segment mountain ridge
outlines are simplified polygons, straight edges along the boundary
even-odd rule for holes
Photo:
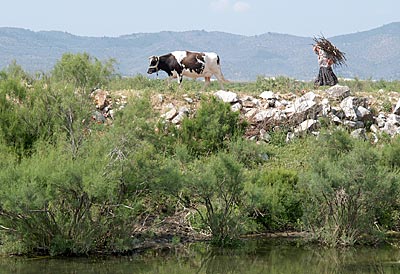
[[[49,71],[64,53],[86,52],[101,60],[112,58],[117,61],[117,70],[121,75],[130,76],[138,74],[145,74],[148,66],[148,57],[152,55],[160,55],[175,50],[213,51],[218,53],[221,58],[223,72],[227,78],[236,81],[243,81],[254,80],[258,76],[285,76],[302,80],[312,80],[318,72],[316,57],[311,48],[312,38],[287,34],[268,32],[257,35],[248,36],[217,31],[194,30],[177,32],[173,31],[164,31],[152,33],[135,33],[123,35],[116,37],[98,37],[80,36],[60,31],[34,31],[27,29],[8,27],[1,27],[0,32],[0,69],[4,68],[14,60],[29,72],[44,71]],[[400,78],[400,69],[396,62],[400,57],[400,22],[394,22],[370,30],[335,36],[329,38],[336,46],[346,53],[347,60],[347,66],[334,68],[339,77],[351,78],[396,80]]]

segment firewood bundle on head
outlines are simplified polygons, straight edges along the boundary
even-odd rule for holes
[[[329,58],[332,59],[334,65],[339,66],[341,66],[345,64],[346,60],[345,53],[340,51],[339,49],[323,36],[316,38],[315,36],[313,39],[316,44],[314,45],[320,47],[321,49],[325,51]]]

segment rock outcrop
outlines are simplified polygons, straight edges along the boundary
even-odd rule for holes
[[[373,143],[378,141],[383,133],[392,137],[400,134],[400,93],[392,93],[390,100],[393,104],[390,111],[377,105],[376,97],[383,97],[380,91],[374,96],[370,94],[363,96],[351,94],[349,87],[337,85],[324,90],[316,90],[301,94],[287,93],[282,94],[271,91],[261,92],[258,96],[240,95],[231,91],[219,90],[210,95],[226,103],[230,104],[232,111],[239,112],[242,119],[248,121],[249,126],[246,132],[246,137],[253,140],[269,142],[270,137],[268,132],[280,129],[287,131],[287,141],[308,133],[318,135],[320,128],[324,125],[340,126],[348,129],[352,136],[367,140]],[[195,114],[201,100],[198,96],[191,97],[186,94],[180,99],[168,100],[165,95],[158,95],[155,101],[158,109],[162,113],[161,118],[179,127],[183,119]],[[92,96],[96,108],[91,119],[99,123],[112,123],[114,112],[123,108],[127,102],[127,96],[123,93],[112,96],[106,91],[98,89],[92,92]],[[389,98],[385,98],[386,103]]]
[[[318,136],[322,121],[325,124],[340,126],[348,129],[353,137],[377,142],[382,134],[393,136],[400,134],[400,94],[397,94],[397,103],[393,107],[393,112],[385,112],[373,106],[371,98],[352,95],[349,87],[337,85],[325,90],[311,91],[301,95],[296,95],[292,93],[282,94],[266,91],[255,97],[246,95],[242,96],[230,91],[219,90],[213,94],[218,99],[230,104],[232,111],[240,112],[241,118],[246,119],[250,125],[246,133],[247,138],[255,140],[269,141],[268,134],[269,130],[284,129],[288,132],[286,140],[289,141],[303,134],[310,133]],[[174,106],[162,116],[166,120],[178,124],[184,117],[196,112],[193,98],[190,108],[178,109]]]

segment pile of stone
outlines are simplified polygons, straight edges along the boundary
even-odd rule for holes
[[[268,132],[272,130],[283,129],[288,131],[287,142],[302,134],[311,133],[318,136],[321,123],[346,127],[354,137],[376,142],[383,133],[392,136],[400,134],[400,93],[396,104],[390,113],[380,112],[372,107],[369,98],[352,96],[349,87],[337,85],[323,91],[309,92],[301,95],[289,94],[278,94],[271,91],[262,92],[258,97],[248,96],[239,96],[233,92],[221,90],[215,92],[214,96],[225,102],[230,104],[233,111],[239,111],[241,116],[249,122],[250,126],[246,133],[247,138],[255,140],[263,140],[268,142],[270,138]],[[196,110],[185,107],[178,108],[171,105],[168,112],[163,115],[164,119],[178,125],[183,118]]]
[[[94,102],[96,109],[91,116],[92,120],[98,123],[111,123],[114,118],[114,114],[116,110],[120,110],[124,108],[127,102],[127,96],[120,94],[121,95],[111,97],[110,92],[100,89],[94,89],[90,95]]]

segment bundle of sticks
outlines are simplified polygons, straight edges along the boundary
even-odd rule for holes
[[[346,60],[345,53],[340,51],[339,49],[323,36],[319,36],[321,37],[314,37],[313,39],[316,44],[314,45],[318,46],[327,53],[328,57],[332,59],[334,65],[339,66],[341,66],[345,64]]]

